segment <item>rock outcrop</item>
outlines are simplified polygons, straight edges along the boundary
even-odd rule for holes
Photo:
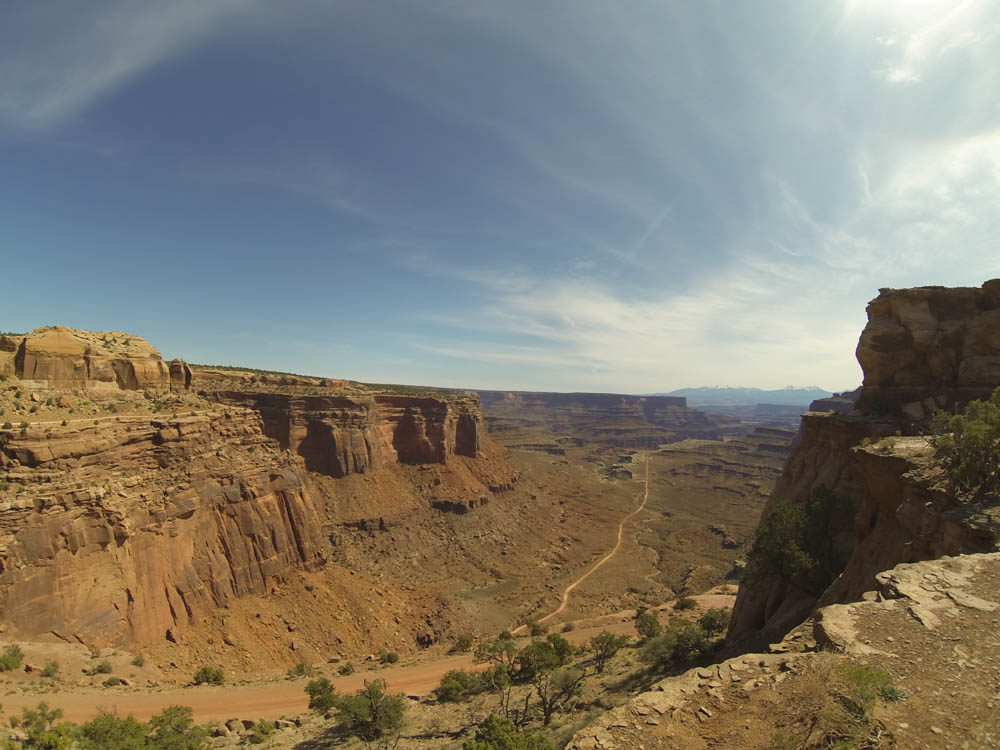
[[[849,601],[874,587],[874,575],[895,564],[992,549],[991,535],[1000,532],[1000,516],[988,509],[960,504],[946,492],[932,456],[933,451],[924,439],[903,437],[924,431],[923,420],[939,407],[952,407],[988,394],[1000,384],[1000,370],[992,369],[1000,359],[1000,279],[976,288],[947,289],[939,287],[883,291],[868,307],[869,323],[861,337],[857,354],[865,374],[859,408],[846,413],[804,414],[797,442],[764,511],[764,518],[780,503],[802,504],[818,486],[831,490],[835,499],[827,530],[839,576],[819,599],[799,583],[771,576],[740,587],[729,635],[732,641],[773,642],[806,617],[819,604]],[[864,439],[879,441],[872,447],[859,447]]]
[[[451,456],[477,457],[480,447],[482,419],[476,397],[436,398],[381,394],[304,394],[221,390],[204,394],[223,403],[251,407],[261,414],[266,434],[303,458],[309,470],[338,478],[355,473],[361,473],[393,463],[416,464],[445,464]]]
[[[5,336],[4,351],[13,350],[13,373],[30,387],[60,389],[158,389],[187,390],[191,384],[191,370],[180,360],[165,364],[161,354],[144,339],[120,331],[97,332],[84,331],[61,326],[37,329],[18,340]]]
[[[325,562],[320,520],[304,485],[305,467],[263,434],[260,416],[248,409],[228,409],[171,419],[128,417],[96,424],[82,420],[62,426],[0,431],[0,465],[10,486],[0,493],[0,610],[9,630],[25,638],[51,632],[86,643],[145,646],[171,639],[235,598],[270,592],[294,571],[315,569]]]

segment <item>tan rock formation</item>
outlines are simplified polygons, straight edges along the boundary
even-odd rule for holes
[[[832,490],[837,501],[828,531],[842,573],[818,601],[820,605],[851,601],[874,587],[875,575],[895,564],[992,549],[992,536],[1000,531],[1000,512],[957,503],[943,488],[930,445],[922,438],[891,437],[921,430],[915,422],[930,416],[935,409],[989,394],[1000,382],[1000,280],[990,280],[979,289],[930,287],[884,291],[868,305],[869,323],[860,337],[857,354],[865,374],[859,411],[848,413],[805,414],[795,447],[765,509],[765,517],[780,503],[802,503],[817,486]],[[740,589],[729,634],[730,639],[772,643],[805,618],[817,604],[817,598],[798,585],[771,577]],[[858,448],[863,438],[877,438],[891,436],[871,448]]]
[[[190,387],[190,369],[178,360],[176,377],[172,376],[170,369],[158,351],[142,338],[118,331],[98,332],[83,331],[62,326],[54,326],[35,330],[19,341],[14,359],[15,375],[33,387],[66,389],[77,388],[102,389],[185,389]]]
[[[0,461],[12,486],[0,496],[0,607],[7,627],[26,637],[53,631],[89,643],[150,645],[174,637],[238,596],[267,593],[295,570],[316,568],[324,563],[319,519],[304,485],[304,466],[263,435],[259,416],[250,410],[235,409],[169,420],[129,417],[96,425],[76,423],[47,432],[40,427],[0,432]]]

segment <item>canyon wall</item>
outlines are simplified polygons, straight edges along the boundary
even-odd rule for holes
[[[685,397],[641,396],[617,394],[478,391],[484,412],[492,430],[495,425],[498,432],[515,428],[541,429],[549,433],[623,448],[654,449],[664,443],[690,438],[721,439],[718,426],[705,414],[688,408]]]
[[[0,430],[0,466],[9,485],[0,495],[0,609],[10,630],[25,638],[48,632],[89,644],[147,646],[177,635],[238,596],[267,593],[296,570],[315,569],[325,563],[320,519],[304,486],[305,467],[263,434],[261,418],[250,410],[234,409],[165,420],[134,416],[95,424],[82,420],[61,426],[33,425],[25,429]]]
[[[381,394],[309,394],[220,390],[208,391],[204,395],[224,403],[251,407],[261,414],[266,434],[303,459],[308,470],[338,478],[355,473],[361,473],[393,463],[416,464],[445,464],[452,455],[476,458],[480,449],[482,422],[478,401],[473,397],[439,398]]]
[[[846,413],[804,414],[796,443],[763,514],[765,518],[781,503],[803,504],[815,488],[824,487],[832,492],[833,502],[826,529],[838,578],[819,598],[799,581],[789,581],[773,575],[740,586],[729,634],[730,642],[777,641],[821,604],[850,601],[874,587],[876,574],[897,564],[962,553],[989,551],[1000,528],[1000,514],[980,506],[958,503],[949,492],[928,440],[915,436],[927,430],[926,420],[940,407],[955,408],[1000,386],[1000,280],[991,280],[979,288],[929,287],[882,291],[868,306],[869,322],[861,336],[856,355],[866,375],[857,408]]]

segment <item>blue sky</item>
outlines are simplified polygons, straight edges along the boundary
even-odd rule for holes
[[[854,387],[861,379],[854,352],[868,300],[883,286],[976,285],[1000,273],[1000,4],[986,0],[848,0],[839,3],[763,2],[379,0],[174,0],[170,2],[7,0],[0,9],[0,330],[22,330],[55,323],[93,329],[123,329],[146,337],[168,356],[367,380],[494,388],[647,392],[699,385]]]

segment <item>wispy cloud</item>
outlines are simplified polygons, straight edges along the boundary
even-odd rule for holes
[[[0,120],[19,129],[51,128],[73,117],[97,101],[128,84],[155,65],[182,52],[216,32],[231,15],[250,6],[256,0],[173,0],[168,3],[136,3],[125,0],[103,0],[94,3],[61,5],[16,1],[5,6],[3,26],[8,30],[0,32]]]

